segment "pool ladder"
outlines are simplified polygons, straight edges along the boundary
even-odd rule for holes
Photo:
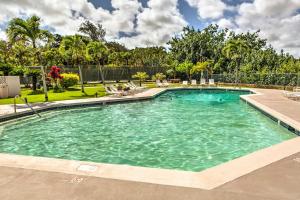
[[[41,118],[42,116],[35,110],[33,108],[28,102],[27,98],[21,98],[21,96],[17,95],[14,97],[14,113],[17,113],[17,109],[16,100],[18,98],[22,100],[27,106],[28,107],[32,110],[31,111],[39,117]]]

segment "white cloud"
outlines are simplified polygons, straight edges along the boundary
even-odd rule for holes
[[[174,34],[180,32],[185,25],[188,23],[184,20],[177,7],[177,0],[159,0],[161,1],[153,0],[149,0],[148,4],[148,8],[144,8],[142,12],[137,15],[137,24],[136,31],[137,35],[132,37],[125,37],[120,39],[120,41],[125,43],[131,48],[137,46],[158,45],[162,45],[169,41]]]
[[[217,23],[220,27],[220,28],[224,29],[226,28],[230,29],[234,29],[235,27],[234,23],[230,20],[225,18],[223,18],[216,22],[216,25]]]
[[[300,56],[300,40],[299,36],[300,28],[300,14],[295,11],[300,9],[300,0],[278,0],[274,1],[256,0],[252,3],[244,3],[240,6],[238,10],[239,14],[235,19],[239,31],[254,31],[260,29],[261,31],[261,36],[265,38],[278,50],[283,49],[287,51],[296,56]]]
[[[221,0],[186,0],[189,4],[191,6],[197,8],[198,14],[200,18],[205,19],[211,18],[212,19],[217,19],[222,17],[224,13],[225,10],[230,8]]]
[[[157,45],[163,44],[171,38],[173,34],[182,30],[183,26],[187,25],[177,7],[177,0],[152,0],[148,1],[148,7],[144,9],[138,0],[111,0],[111,4],[114,9],[112,11],[106,10],[101,7],[97,8],[91,3],[86,0],[41,0],[38,2],[30,0],[0,0],[0,22],[6,22],[14,17],[26,17],[35,14],[42,18],[42,25],[49,27],[61,35],[75,34],[80,24],[86,19],[96,22],[100,22],[107,31],[107,39],[121,41],[127,46],[132,48],[136,46]],[[136,35],[132,37],[120,37],[120,32]],[[3,36],[3,31],[0,35]]]

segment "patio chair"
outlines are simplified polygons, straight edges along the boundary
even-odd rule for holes
[[[159,80],[156,80],[156,86],[159,87],[164,87],[163,83]]]
[[[292,90],[295,92],[300,92],[300,87],[296,87]]]
[[[197,86],[197,80],[191,80],[191,85],[193,86]]]
[[[290,99],[297,100],[299,100],[300,98],[300,92],[292,92],[284,91],[283,94],[284,96]]]
[[[123,92],[121,91],[115,91],[111,88],[113,87],[107,86],[105,86],[105,90],[107,94],[115,96],[119,96],[119,97],[123,96]]]
[[[137,90],[145,89],[145,87],[139,86],[137,86],[134,82],[130,81],[128,84],[132,85],[132,87],[133,87]]]
[[[200,84],[201,86],[205,86],[206,84],[206,80],[203,78],[200,79]]]
[[[163,80],[162,84],[164,85],[162,86],[168,87],[170,85],[167,80]]]
[[[188,81],[183,81],[182,84],[183,85],[187,86],[188,85]]]
[[[209,86],[215,86],[215,84],[214,79],[209,79]]]

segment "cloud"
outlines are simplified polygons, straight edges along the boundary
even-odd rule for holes
[[[148,0],[148,7],[143,9],[144,10],[137,15],[137,24],[136,31],[137,35],[132,37],[124,37],[119,40],[124,43],[129,47],[132,48],[136,46],[145,46],[162,45],[169,41],[174,34],[180,32],[185,25],[186,27],[187,23],[183,17],[180,13],[177,7],[177,0],[161,0],[159,1],[155,0]]]
[[[221,0],[186,0],[190,6],[197,8],[198,14],[200,18],[205,19],[209,19],[209,18],[213,19],[217,19],[222,17],[224,13],[225,10],[230,8]]]
[[[15,17],[26,17],[35,14],[41,17],[43,26],[48,27],[55,32],[63,35],[76,34],[80,24],[87,19],[92,21],[101,23],[107,32],[107,39],[123,42],[127,46],[131,48],[136,46],[159,45],[166,43],[175,33],[181,31],[183,27],[187,24],[177,8],[177,0],[149,0],[147,8],[143,8],[141,3],[137,0],[111,0],[112,10],[106,10],[101,7],[97,8],[91,3],[86,0],[40,0],[38,3],[31,0],[0,0],[0,27],[2,22],[6,22]],[[2,30],[0,37],[4,36]],[[133,35],[133,37],[125,36],[127,35]]]
[[[299,12],[297,12],[300,8],[300,0],[281,0],[271,1],[259,0],[255,0],[251,3],[244,3],[239,6],[238,13],[234,20],[238,31],[254,31],[260,29],[261,31],[261,36],[267,39],[270,44],[271,44],[278,50],[284,49],[294,55],[300,56],[300,40],[299,36],[300,28],[300,16]]]

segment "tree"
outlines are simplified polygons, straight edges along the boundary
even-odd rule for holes
[[[160,80],[161,81],[165,79],[166,77],[167,76],[162,73],[156,73],[156,74],[152,76],[152,80]]]
[[[84,84],[82,74],[82,70],[81,66],[84,62],[86,58],[86,46],[81,36],[79,35],[75,35],[73,36],[68,36],[64,37],[59,48],[59,50],[62,56],[66,59],[72,62],[72,64],[78,67],[79,69],[80,76],[81,82],[81,87],[83,94],[84,92]]]
[[[142,86],[142,82],[146,80],[148,77],[149,79],[149,75],[145,72],[138,72],[132,76],[132,78],[136,78],[139,79],[139,85]]]
[[[86,21],[80,25],[79,29],[79,33],[80,32],[88,36],[93,41],[105,41],[105,38],[106,32],[103,28],[101,24],[98,24],[96,25],[91,22],[87,20],[88,21]]]
[[[210,60],[202,62],[199,62],[195,65],[193,66],[191,70],[191,74],[194,74],[201,73],[201,77],[202,79],[203,72],[206,71],[207,71],[208,74],[212,74],[212,70],[211,65],[214,63]]]
[[[183,73],[185,73],[186,74],[188,79],[191,80],[191,70],[193,66],[194,66],[192,62],[186,61],[182,63],[181,63],[177,66],[176,67],[176,71]]]
[[[249,46],[245,40],[237,39],[238,40],[233,39],[228,41],[222,51],[223,51],[223,53],[228,59],[233,60],[236,62],[235,73],[235,82],[237,85],[238,81],[238,71],[240,68],[241,63],[243,60],[245,56],[249,51]]]
[[[89,61],[94,61],[97,63],[100,74],[101,76],[102,82],[105,86],[105,82],[102,70],[102,68],[104,65],[104,60],[107,56],[108,54],[108,50],[106,46],[101,42],[95,41],[88,43],[86,50],[86,55]]]
[[[39,54],[39,52],[37,48],[37,43],[40,41],[46,41],[50,39],[51,35],[49,31],[40,29],[40,23],[41,19],[35,15],[25,20],[20,18],[15,18],[9,22],[7,30],[8,37],[11,42],[13,43],[17,41],[22,40],[30,43],[35,51],[38,62],[40,61]]]

